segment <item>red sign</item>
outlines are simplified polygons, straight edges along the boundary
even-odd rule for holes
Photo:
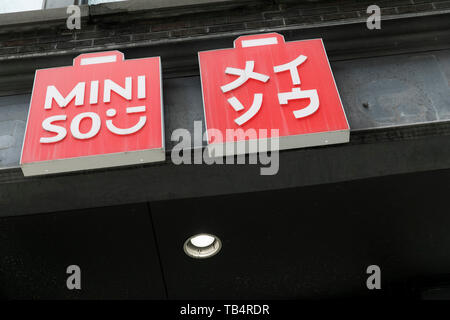
[[[33,90],[21,160],[22,170],[25,176],[152,162],[164,160],[163,109],[161,83],[161,66],[159,57],[129,60],[124,60],[123,54],[119,50],[99,53],[83,54],[74,59],[74,66],[36,70]]]
[[[255,129],[257,133],[266,130],[269,140],[271,130],[278,129],[279,141],[279,149],[286,149],[349,142],[349,128],[324,47],[321,39],[285,42],[283,36],[275,33],[261,35],[243,36],[235,40],[233,49],[226,49],[200,52],[199,56],[205,116],[207,130],[221,131],[223,135],[208,135],[208,145],[213,146],[222,146],[236,143],[241,140],[251,140],[248,135],[235,136],[225,134],[226,130]],[[221,155],[222,148],[215,148],[216,155]],[[255,139],[267,138],[260,135]],[[234,150],[229,154],[235,154]]]

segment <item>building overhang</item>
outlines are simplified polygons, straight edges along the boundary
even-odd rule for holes
[[[438,90],[445,88],[445,79],[450,79],[450,13],[444,11],[438,14],[418,14],[382,19],[382,30],[370,31],[365,26],[365,18],[343,23],[327,23],[298,27],[266,28],[250,32],[278,32],[283,34],[287,41],[319,37],[323,38],[343,99],[347,115],[354,115],[351,121],[351,140],[349,144],[287,151],[280,152],[280,172],[274,176],[260,176],[260,165],[175,165],[170,162],[170,152],[173,145],[170,141],[171,130],[182,127],[192,131],[193,122],[203,119],[197,59],[197,51],[231,47],[234,39],[244,32],[236,32],[172,40],[144,41],[126,45],[119,44],[85,49],[63,50],[52,52],[18,55],[0,59],[0,96],[22,94],[22,108],[26,108],[28,96],[32,86],[34,71],[39,68],[70,65],[74,57],[85,52],[118,49],[125,53],[127,59],[149,56],[161,56],[163,65],[165,104],[168,110],[165,116],[168,150],[166,163],[29,178],[24,178],[17,161],[0,170],[0,216],[18,215],[140,202],[262,191],[306,186],[403,173],[450,168],[450,119],[443,114],[431,119],[424,117],[410,123],[395,117],[389,117],[382,122],[383,111],[364,116],[360,86],[352,86],[348,82],[377,76],[376,68],[391,76],[390,66],[410,58],[418,62],[403,70],[424,74],[437,69],[444,74],[443,79],[423,79],[420,90],[425,90],[427,82]],[[361,67],[368,58],[372,64],[379,63],[379,67],[368,70]],[[383,93],[364,91],[368,101]],[[435,109],[437,101],[424,106],[429,111]],[[446,99],[442,94],[440,104],[444,104]],[[53,195],[51,201],[42,195]],[[399,90],[401,98],[407,95]],[[436,91],[434,99],[441,94]],[[112,18],[105,14],[104,19]]]

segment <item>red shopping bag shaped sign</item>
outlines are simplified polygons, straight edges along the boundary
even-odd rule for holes
[[[123,54],[119,50],[99,53],[83,54],[74,59],[74,66],[37,70],[33,90],[21,160],[21,165],[25,176],[133,164],[165,160],[162,122],[163,112],[161,84],[161,69],[159,57],[129,60],[124,60]]]
[[[252,138],[247,135],[227,135],[226,130],[253,129],[258,133],[265,129],[270,140],[271,132],[278,130],[280,149],[295,148],[345,142],[349,142],[349,128],[323,44],[321,39],[285,42],[282,35],[274,33],[260,35],[242,36],[235,40],[234,48],[201,52],[199,55],[206,127],[220,133],[208,136],[208,144],[212,146],[224,145]],[[215,147],[215,155],[229,154],[240,153]]]

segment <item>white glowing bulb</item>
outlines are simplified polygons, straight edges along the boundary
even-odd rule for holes
[[[197,247],[202,248],[210,246],[215,240],[216,239],[212,236],[208,235],[199,235],[194,237],[190,240],[193,245]]]

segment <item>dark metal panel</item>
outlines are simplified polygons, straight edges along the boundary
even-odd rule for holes
[[[166,296],[149,213],[146,204],[111,207],[38,215],[0,219],[0,298],[21,299],[164,299]],[[78,265],[81,269],[81,290],[68,290],[66,286],[66,268],[70,265]]]
[[[450,235],[447,227],[450,222],[447,207],[449,170],[360,180],[342,183],[259,193],[152,203],[151,209],[160,248],[161,257],[169,298],[237,299],[242,298],[327,298],[369,296],[378,293],[366,289],[366,267],[375,264],[381,267],[382,289],[378,294],[385,296],[394,295],[399,297],[406,293],[401,290],[414,286],[418,277],[446,276],[450,267]],[[223,244],[222,250],[214,257],[200,261],[190,258],[183,253],[182,246],[187,238],[200,232],[208,232],[220,237]]]
[[[450,89],[448,79],[445,72],[446,68],[448,73],[448,60],[450,56],[450,50],[418,54],[411,54],[336,62],[332,64],[337,83],[350,125],[352,129],[367,129],[415,124],[435,121],[450,120]]]
[[[16,167],[19,163],[21,151],[26,125],[26,121],[29,107],[30,95],[26,94],[27,95],[20,95],[0,97],[0,168]]]
[[[164,86],[163,90],[164,100],[165,137],[166,149],[171,150],[177,142],[171,141],[171,135],[173,131],[179,128],[183,128],[188,130],[193,136],[194,130],[194,121],[202,121],[202,133],[205,129],[202,96],[200,77],[182,77],[184,78],[164,79]],[[206,142],[198,141],[198,145],[206,145]]]
[[[436,52],[411,54],[343,61],[332,63],[332,67],[350,125],[352,131],[450,120],[450,100],[449,79],[445,72],[449,70],[450,49]],[[196,76],[164,79],[164,103],[166,142],[167,150],[171,150],[175,143],[171,141],[171,133],[178,128],[188,129],[193,134],[194,121],[203,121],[203,107],[200,78]],[[22,144],[24,125],[29,95],[0,97],[0,120],[8,120],[2,125],[0,121],[0,135],[12,135],[14,128],[11,121],[17,123],[17,131],[14,143],[14,148],[8,148],[8,159],[0,163],[0,167],[10,167],[19,165],[20,149]],[[2,153],[1,140],[0,142],[0,161]]]

